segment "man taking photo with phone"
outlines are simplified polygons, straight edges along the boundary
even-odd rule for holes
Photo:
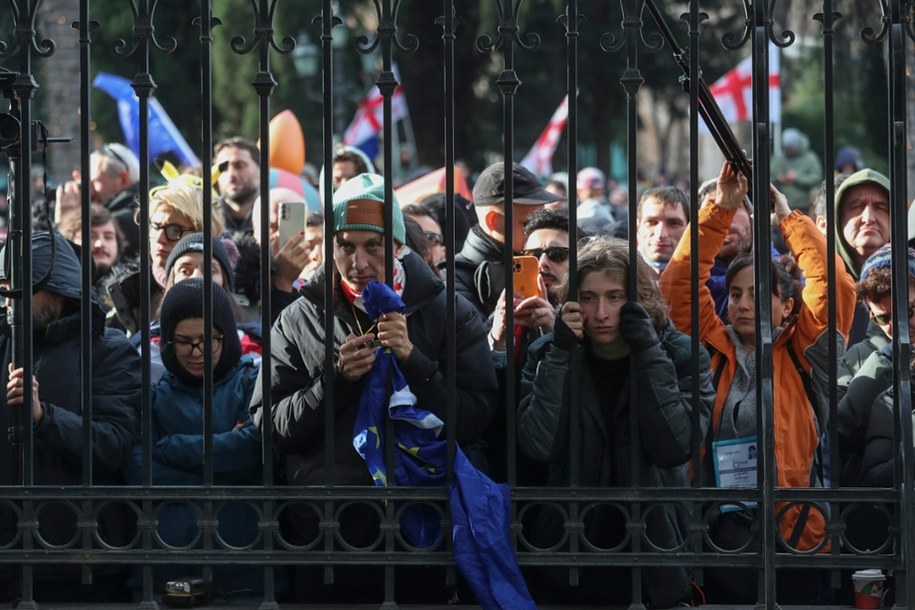
[[[505,284],[505,271],[503,263],[503,253],[509,232],[512,236],[511,245],[514,254],[520,254],[525,242],[524,223],[530,215],[548,203],[564,200],[563,196],[547,191],[532,172],[518,164],[513,164],[511,176],[512,194],[512,226],[505,227],[505,166],[501,161],[488,167],[482,172],[473,189],[474,205],[479,224],[471,228],[461,251],[455,258],[455,290],[470,301],[485,319],[493,314]]]

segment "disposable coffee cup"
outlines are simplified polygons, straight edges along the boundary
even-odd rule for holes
[[[866,569],[857,571],[852,576],[855,594],[855,607],[859,609],[877,609],[881,607],[883,593],[885,582],[885,577],[881,570],[877,569]]]

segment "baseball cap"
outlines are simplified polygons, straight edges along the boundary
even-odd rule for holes
[[[585,167],[579,171],[576,177],[576,185],[577,189],[581,189],[588,188],[592,189],[601,188],[605,188],[606,184],[606,178],[603,172],[599,169],[595,167]]]
[[[540,205],[566,199],[563,196],[547,191],[541,184],[538,178],[531,171],[516,163],[512,163],[513,203],[531,205]],[[474,205],[483,207],[501,204],[505,199],[504,178],[504,164],[500,162],[489,166],[480,175],[473,188]]]

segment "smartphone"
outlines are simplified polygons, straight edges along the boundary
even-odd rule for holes
[[[515,292],[521,295],[525,298],[533,296],[540,296],[540,291],[538,283],[539,271],[539,262],[537,258],[533,256],[513,256],[513,287]]]
[[[290,239],[300,236],[305,230],[306,224],[307,204],[303,201],[287,201],[280,204],[278,227],[279,241],[279,248],[282,249]]]

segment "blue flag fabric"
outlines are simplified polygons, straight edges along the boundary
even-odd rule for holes
[[[187,166],[199,166],[201,162],[187,143],[159,102],[152,96],[149,100],[149,127],[148,136],[150,158],[154,158],[169,152],[173,153],[181,163]],[[139,157],[139,101],[128,79],[107,73],[100,72],[93,81],[93,86],[104,91],[117,102],[118,115],[126,145]]]
[[[449,492],[453,526],[453,551],[455,562],[473,591],[480,606],[486,610],[527,610],[537,608],[528,591],[509,539],[510,492],[507,485],[496,484],[473,466],[460,449],[456,447],[453,477]],[[388,485],[388,471],[384,459],[385,411],[393,423],[396,447],[393,468],[395,484],[399,486],[443,486],[446,480],[447,464],[447,442],[438,438],[444,423],[434,414],[419,407],[392,353],[379,347],[375,362],[364,387],[354,427],[354,448],[364,459],[376,485]],[[401,514],[401,526],[410,542],[421,549],[440,543],[441,537],[441,518],[431,506],[410,505]],[[385,284],[371,281],[362,294],[366,311],[374,320],[384,313],[404,310],[403,301]]]

